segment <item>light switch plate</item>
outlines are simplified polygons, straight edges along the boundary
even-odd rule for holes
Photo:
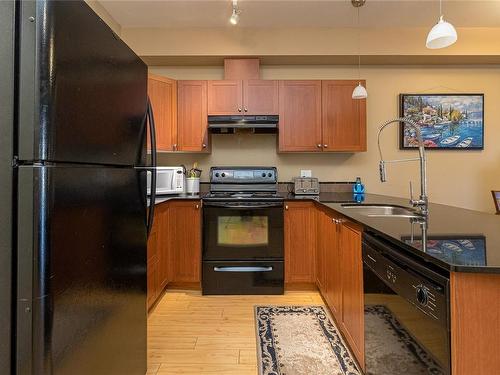
[[[312,177],[312,170],[301,170],[300,173],[300,177]]]

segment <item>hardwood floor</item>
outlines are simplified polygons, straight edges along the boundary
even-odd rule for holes
[[[168,290],[150,313],[148,320],[148,375],[162,375],[185,374],[197,375],[210,374],[254,375],[258,374],[254,314],[254,305],[323,305],[323,300],[317,291],[290,291],[280,296],[202,296],[200,292],[196,291]]]

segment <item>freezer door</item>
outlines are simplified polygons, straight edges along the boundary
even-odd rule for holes
[[[41,160],[63,162],[75,162],[114,165],[144,165],[147,94],[147,66],[90,8],[84,1],[42,1],[21,1],[20,27],[19,124],[19,159],[24,160]]]
[[[0,70],[2,77],[0,81],[0,212],[0,374],[9,374],[11,363],[11,316],[12,302],[11,297],[12,279],[12,219],[13,211],[12,198],[13,176],[12,160],[13,156],[13,126],[14,92],[14,1],[0,1]]]
[[[19,167],[18,271],[17,320],[17,374],[87,375],[91,374],[144,375],[146,370],[146,242],[145,173],[131,168],[59,167]]]

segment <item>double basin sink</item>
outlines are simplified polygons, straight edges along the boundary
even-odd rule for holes
[[[342,207],[351,210],[356,213],[366,216],[371,217],[390,217],[413,218],[422,218],[422,215],[415,210],[410,208],[405,207],[396,205],[380,204],[342,204]]]

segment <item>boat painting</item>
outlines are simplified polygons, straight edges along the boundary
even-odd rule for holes
[[[484,94],[400,94],[400,116],[410,119],[420,125],[424,144],[427,149],[472,150],[484,150]],[[412,149],[418,147],[418,143],[415,131],[406,124],[401,124],[400,139],[400,149]]]

